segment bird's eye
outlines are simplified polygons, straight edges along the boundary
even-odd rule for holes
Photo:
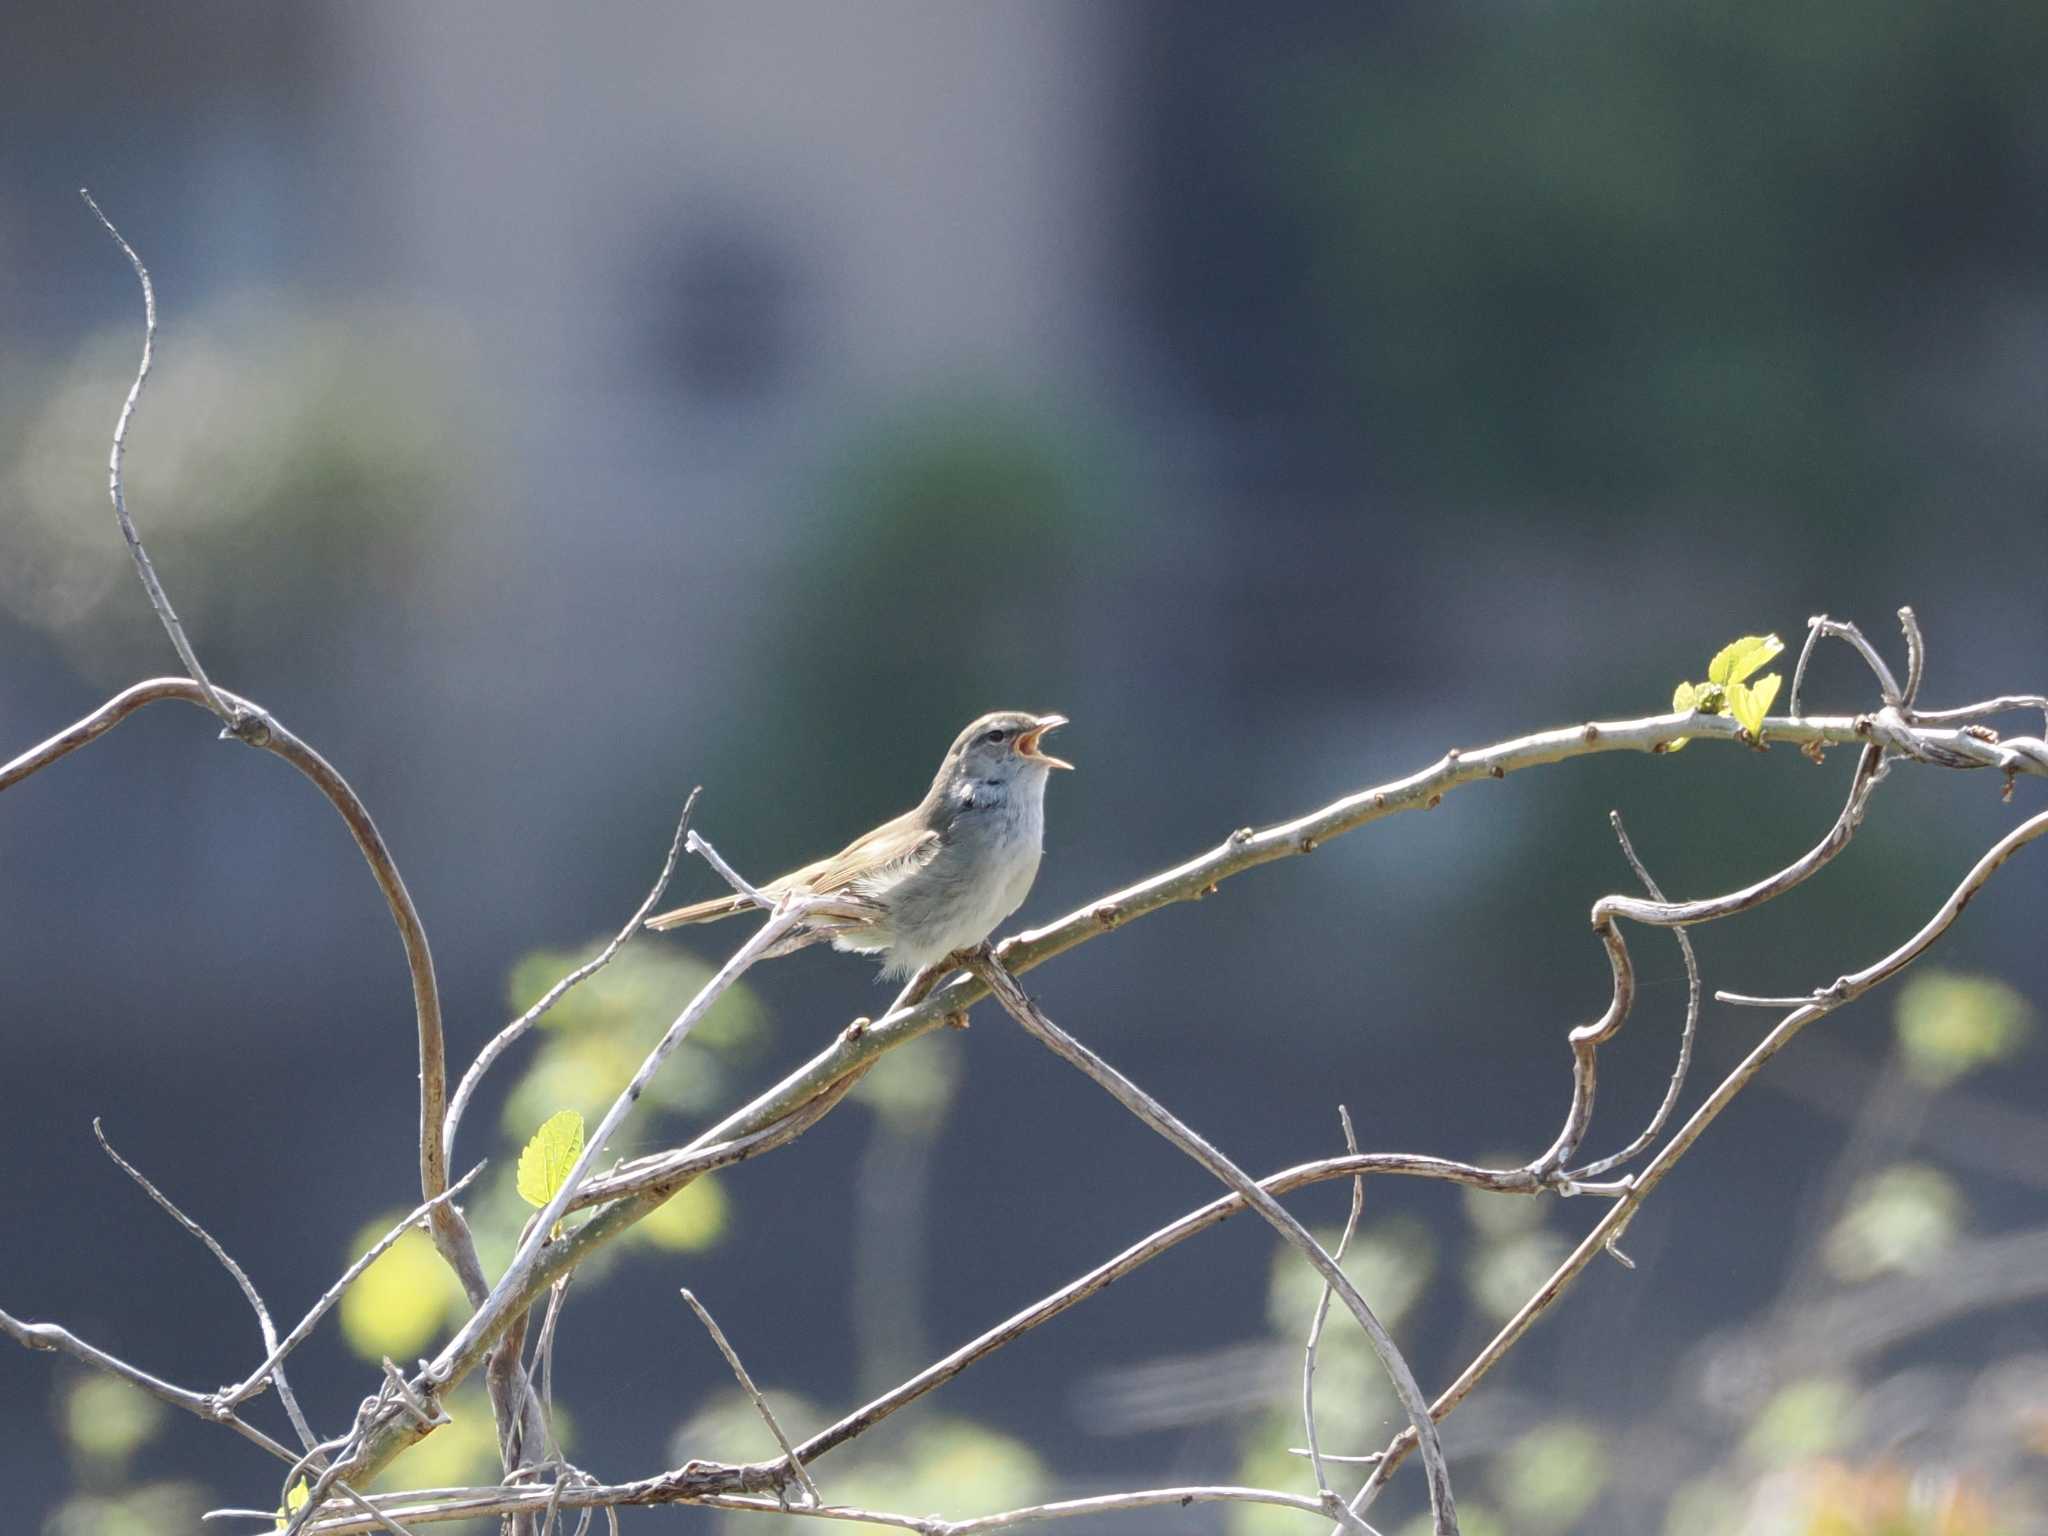
[[[1006,739],[1007,733],[1004,729],[999,728],[988,731],[985,735],[984,740],[993,744],[999,744]]]

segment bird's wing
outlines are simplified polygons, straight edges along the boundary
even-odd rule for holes
[[[831,857],[809,864],[758,887],[764,895],[777,896],[792,890],[829,894],[842,891],[856,897],[865,893],[855,887],[878,879],[887,885],[889,877],[929,861],[940,849],[940,834],[928,828],[919,812],[915,809],[880,826]],[[750,901],[736,894],[713,899],[665,912],[647,920],[646,927],[657,930],[727,918],[751,907]]]
[[[941,846],[941,835],[930,827],[917,809],[883,824],[830,858],[786,877],[790,885],[822,894],[845,891],[862,894],[859,887],[890,883],[893,877],[931,861]]]

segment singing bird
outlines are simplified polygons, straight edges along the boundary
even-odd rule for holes
[[[1044,735],[1068,723],[1064,715],[1001,711],[984,715],[962,731],[944,757],[927,793],[915,807],[865,834],[834,855],[790,872],[758,888],[765,895],[844,895],[848,902],[781,947],[782,951],[828,938],[838,950],[887,956],[881,974],[886,980],[910,977],[925,967],[981,943],[1026,899],[1042,854],[1045,790],[1051,771],[1074,766],[1039,749]],[[733,894],[650,917],[646,926],[658,930],[724,918],[750,907],[749,899]]]

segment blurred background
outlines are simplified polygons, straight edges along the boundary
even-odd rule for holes
[[[1895,608],[1919,611],[1934,706],[2047,684],[2048,13],[2036,4],[944,3],[188,5],[163,13],[89,0],[17,12],[0,69],[0,756],[25,748],[172,661],[104,504],[105,445],[141,339],[132,274],[75,196],[88,183],[154,271],[161,360],[130,443],[130,501],[207,667],[317,745],[373,807],[433,935],[455,1067],[634,909],[694,783],[701,831],[755,876],[816,856],[913,801],[958,727],[994,706],[1067,712],[1034,922],[1216,843],[1469,746],[1564,722],[1657,712],[1725,641],[1835,613],[1899,658]],[[1809,1031],[1717,1124],[1629,1231],[1635,1270],[1599,1263],[1447,1427],[1468,1532],[2008,1533],[2048,1523],[2048,1138],[2041,864],[2005,871],[1921,971]],[[154,709],[1,801],[0,1300],[200,1389],[250,1370],[259,1340],[227,1278],[99,1154],[90,1120],[242,1259],[281,1317],[295,1317],[417,1193],[413,1022],[392,925],[334,814],[278,761],[221,745],[196,711]],[[1702,744],[1677,757],[1588,759],[1473,788],[1092,943],[1030,978],[1048,1009],[1256,1173],[1340,1150],[1340,1101],[1366,1148],[1521,1161],[1549,1144],[1569,1091],[1565,1035],[1608,995],[1587,907],[1632,882],[1604,819],[1616,807],[1668,892],[1709,895],[1786,863],[1830,824],[1852,763]],[[772,1449],[676,1289],[703,1297],[797,1431],[811,1430],[1213,1194],[1204,1175],[986,1007],[969,1033],[921,1040],[796,1146],[697,1186],[570,1291],[555,1374],[570,1456],[603,1478]],[[1313,1284],[1256,1223],[1230,1222],[1008,1349],[816,1468],[830,1498],[966,1517],[1034,1499],[1180,1481],[1309,1485],[1295,1404]],[[26,1525],[62,1535],[196,1529],[201,1509],[273,1502],[278,1469],[238,1439],[11,1346],[0,1359],[0,1473]],[[1709,989],[1798,992],[1889,951],[2041,790],[1902,766],[1837,864],[1770,908],[1696,934]],[[1382,1179],[1369,1188],[1353,1266],[1428,1386],[1447,1382],[1599,1212]],[[737,930],[645,937],[507,1059],[465,1125],[456,1166],[493,1160],[470,1210],[494,1264],[517,1229],[516,1149],[557,1108],[598,1114]],[[865,961],[815,950],[764,967],[672,1065],[618,1151],[675,1145],[887,1001]],[[437,1264],[402,1244],[296,1360],[298,1389],[323,1430],[345,1425],[382,1355],[430,1355],[454,1322]],[[1625,1144],[1663,1091],[1686,995],[1676,949],[1642,934],[1642,1004],[1606,1057],[1591,1152]],[[1319,1384],[1327,1449],[1374,1450],[1400,1422],[1347,1325],[1331,1324]],[[394,1481],[491,1479],[489,1413],[468,1397]],[[1213,1507],[1102,1520],[1101,1531],[1303,1529],[1285,1512]],[[1689,1106],[1771,1020],[1707,1004]],[[1869,677],[1838,647],[1808,677],[1809,708],[1868,708]],[[1334,1237],[1348,1190],[1327,1184],[1292,1203]],[[1404,1530],[1421,1489],[1404,1473],[1374,1519]],[[718,889],[692,864],[671,899]]]

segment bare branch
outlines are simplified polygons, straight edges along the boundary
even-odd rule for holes
[[[1326,1280],[1314,1311],[1304,1350],[1302,1381],[1302,1408],[1310,1461],[1316,1487],[1326,1506],[1340,1523],[1355,1531],[1364,1531],[1364,1521],[1336,1497],[1329,1483],[1315,1418],[1314,1390],[1318,1348],[1334,1292]],[[1357,1228],[1363,1205],[1364,1177],[1354,1175],[1349,1213],[1332,1259],[1340,1264]],[[1355,1157],[1359,1151],[1349,1110],[1340,1104],[1339,1113],[1347,1149]]]
[[[555,983],[531,1008],[507,1025],[485,1045],[465,1073],[449,1105],[443,1132],[443,1158],[452,1162],[456,1131],[472,1095],[494,1062],[577,985],[608,965],[623,945],[637,933],[645,917],[662,898],[678,864],[691,815],[702,786],[690,791],[657,881],[627,923],[598,954]]]
[[[1839,980],[1786,1015],[1720,1083],[1660,1150],[1574,1250],[1430,1408],[1436,1420],[1450,1413],[1604,1248],[1619,1239],[1635,1211],[1732,1100],[1802,1028],[1892,977],[1923,954],[1945,931],[2003,863],[2024,846],[2048,833],[2048,811],[2021,823],[1989,849],[1918,932],[1872,965]],[[1382,1462],[1353,1505],[1362,1509],[1414,1447],[1412,1435],[1405,1431],[1390,1442]]]
[[[1909,719],[1914,718],[1914,706],[1924,677],[1926,657],[1925,641],[1913,609],[1909,606],[1902,606],[1897,611],[1908,650],[1907,680],[1899,703],[1901,710]]]
[[[1289,1212],[1224,1155],[1084,1045],[1053,1023],[1021,989],[991,951],[985,950],[972,967],[1017,1022],[1049,1049],[1093,1079],[1144,1123],[1245,1198],[1252,1208],[1306,1257],[1341,1298],[1368,1337],[1420,1439],[1436,1536],[1456,1536],[1458,1524],[1449,1478],[1426,1399],[1398,1347],[1342,1270]]]
[[[792,1471],[813,1506],[822,1506],[825,1502],[810,1474],[738,1355],[708,1310],[689,1289],[683,1288],[680,1294],[697,1315],[732,1370],[741,1387],[783,1451]]]
[[[599,1228],[607,1241],[668,1197],[648,1193],[608,1207],[576,1233],[555,1241],[551,1235],[589,1176],[593,1166],[656,1072],[722,995],[758,960],[765,957],[816,914],[822,904],[809,898],[790,898],[778,903],[770,917],[700,989],[664,1033],[586,1141],[582,1153],[547,1206],[532,1221],[510,1264],[486,1299],[421,1374],[420,1385],[436,1389],[454,1384],[477,1367],[516,1315],[522,1315],[557,1276],[573,1269],[588,1249],[575,1241]],[[388,1409],[376,1415],[341,1466],[352,1479],[365,1482],[421,1434],[418,1428]],[[615,1211],[628,1213],[620,1226],[606,1224]]]
[[[244,1381],[220,1394],[228,1406],[235,1406],[259,1393],[266,1381],[279,1372],[284,1359],[304,1341],[352,1283],[408,1230],[422,1222],[433,1206],[450,1201],[480,1175],[486,1165],[480,1162],[446,1191],[413,1210],[351,1264],[282,1341],[270,1341],[270,1354]]]
[[[1619,1032],[1632,1010],[1636,985],[1631,958],[1616,919],[1625,918],[1652,926],[1674,927],[1732,916],[1767,902],[1809,878],[1844,848],[1860,823],[1870,794],[1881,775],[1883,751],[1873,743],[1861,752],[1843,808],[1827,835],[1808,852],[1776,872],[1735,892],[1691,902],[1670,903],[1610,895],[1597,900],[1592,909],[1593,930],[1606,949],[1612,974],[1610,1003],[1599,1019],[1572,1030],[1567,1038],[1573,1057],[1573,1097],[1563,1126],[1554,1144],[1530,1166],[1542,1177],[1556,1175],[1576,1155],[1592,1116],[1597,1080],[1597,1052]]]
[[[973,1364],[1088,1298],[1184,1241],[1249,1208],[1242,1194],[1228,1193],[1161,1228],[980,1335],[806,1441],[798,1450],[807,1462],[852,1439],[907,1404],[953,1378]],[[1398,1154],[1368,1154],[1302,1164],[1260,1180],[1261,1188],[1276,1197],[1327,1179],[1372,1175],[1401,1175],[1444,1180],[1499,1193],[1533,1195],[1545,1189],[1526,1169],[1493,1170],[1436,1158]]]
[[[1628,1146],[1606,1158],[1590,1163],[1565,1175],[1574,1184],[1593,1179],[1641,1154],[1660,1134],[1676,1104],[1689,1070],[1700,1012],[1702,985],[1696,956],[1684,925],[1675,925],[1670,929],[1679,946],[1688,979],[1688,997],[1678,1056],[1663,1099],[1646,1127]],[[1634,851],[1618,811],[1610,811],[1610,820],[1624,855],[1653,899],[1661,904],[1665,896]]]
[[[0,1332],[28,1350],[64,1353],[83,1363],[120,1378],[153,1397],[212,1422],[222,1423],[287,1464],[296,1461],[293,1452],[222,1405],[214,1394],[200,1393],[176,1386],[87,1343],[57,1324],[25,1323],[0,1310]]]
[[[1822,615],[1809,619],[1809,625],[1820,634],[1844,640],[1857,650],[1877,679],[1885,704],[1892,708],[1898,708],[1904,700],[1904,694],[1885,661],[1854,623],[1837,621]]]
[[[405,949],[419,1037],[422,1199],[430,1200],[448,1188],[441,1129],[445,1114],[446,1064],[438,986],[423,924],[389,850],[363,802],[346,780],[318,753],[260,707],[232,693],[221,694],[242,721],[235,738],[280,757],[309,779],[342,817],[384,897]],[[204,690],[192,679],[159,678],[132,685],[87,717],[0,767],[1,791],[105,734],[144,706],[173,699],[211,710]],[[433,1206],[434,1239],[475,1305],[489,1292],[473,1240],[459,1212],[446,1202]]]
[[[693,1493],[678,1482],[679,1473],[622,1485],[587,1484],[565,1488],[482,1488],[431,1490],[370,1496],[369,1502],[380,1512],[418,1526],[441,1522],[544,1512],[553,1498],[560,1509],[678,1505],[889,1526],[931,1536],[971,1536],[1028,1523],[1160,1508],[1172,1509],[1212,1503],[1266,1504],[1328,1519],[1329,1513],[1317,1500],[1266,1489],[1225,1485],[1204,1485],[1140,1490],[1037,1504],[977,1518],[952,1520],[843,1506],[786,1505],[769,1498]],[[329,1516],[305,1527],[305,1536],[355,1536],[378,1529],[366,1516]],[[257,1511],[220,1510],[216,1516],[257,1518]]]
[[[109,493],[117,519],[149,601],[167,633],[183,667],[198,688],[207,708],[221,720],[232,735],[242,726],[242,713],[214,686],[203,669],[141,541],[126,503],[123,482],[126,435],[153,364],[157,319],[153,285],[144,263],[86,189],[80,188],[81,197],[130,262],[141,288],[145,314],[145,338],[137,374],[126,396],[114,430],[109,457]]]
[[[94,1134],[106,1155],[179,1225],[198,1239],[230,1274],[255,1314],[266,1350],[277,1352],[278,1340],[273,1320],[264,1301],[244,1271],[209,1232],[182,1211],[145,1176],[114,1150],[104,1133],[101,1121],[97,1116],[92,1123]],[[280,1401],[303,1447],[310,1450],[317,1441],[282,1370],[281,1361],[272,1370]]]

